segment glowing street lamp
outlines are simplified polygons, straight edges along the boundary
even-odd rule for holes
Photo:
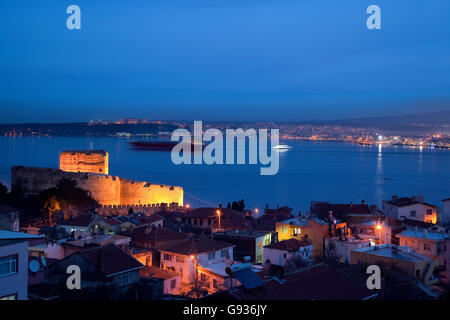
[[[259,217],[259,209],[257,208],[255,208],[255,211],[257,215],[257,220]]]
[[[379,223],[376,225],[376,229],[379,230],[380,235],[379,236],[379,243],[380,245],[382,241],[381,237],[382,239],[382,227],[381,223]]]
[[[218,208],[218,210],[216,210],[216,214],[218,215],[219,221],[219,231],[221,228],[221,212]]]

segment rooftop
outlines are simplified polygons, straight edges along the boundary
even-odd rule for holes
[[[310,213],[319,217],[327,217],[331,211],[333,216],[339,217],[344,215],[353,214],[351,215],[359,214],[366,215],[372,213],[368,205],[364,203],[358,204],[348,203],[350,204],[334,204],[327,202],[320,202],[312,201],[310,209]]]
[[[266,281],[263,287],[246,290],[241,287],[237,290],[231,290],[231,295],[240,300],[361,300],[369,298],[374,295],[373,291],[368,290],[365,283],[359,283],[345,277],[332,268],[322,264],[311,267],[305,270],[300,270],[285,276],[286,283],[281,283],[273,279]]]
[[[187,255],[205,253],[235,246],[232,244],[207,238],[202,239],[186,239],[183,241],[178,242],[174,244],[164,244],[160,246],[159,250],[183,255]]]
[[[405,197],[397,198],[393,197],[393,199],[389,200],[385,200],[384,202],[395,206],[398,207],[403,207],[410,206],[416,204],[422,204],[435,208],[437,207],[433,205],[425,202],[423,202],[423,198],[414,196],[410,198],[409,197]]]
[[[142,277],[146,277],[151,278],[162,279],[166,280],[174,278],[180,276],[180,274],[169,270],[165,270],[155,266],[144,266],[140,271],[141,278]]]
[[[261,237],[264,237],[267,233],[268,232],[263,232],[250,230],[246,230],[234,229],[236,230],[231,230],[224,232],[215,232],[214,231],[213,236],[223,236],[241,238],[249,238],[253,239]]]
[[[397,237],[403,237],[420,238],[437,241],[442,240],[448,239],[448,234],[444,233],[431,232],[426,230],[419,230],[421,229],[415,230],[411,229],[407,229],[397,234]]]
[[[309,241],[302,241],[295,239],[288,239],[279,242],[273,243],[264,247],[265,248],[266,248],[289,251],[292,250],[298,250],[299,248],[309,246],[313,244]]]
[[[397,259],[412,262],[416,262],[426,260],[430,260],[430,258],[416,252],[411,251],[409,247],[403,246],[399,246],[388,244],[379,245],[373,246],[357,249],[352,250],[358,252],[363,252],[367,254],[381,256],[393,259]]]
[[[26,233],[3,230],[0,230],[0,243],[18,242],[32,240],[45,238],[42,236],[38,235],[34,235]]]
[[[96,247],[88,249],[78,251],[76,254],[78,253],[86,258],[97,267],[101,262],[102,266],[102,270],[106,276],[112,276],[116,274],[124,272],[142,268],[144,266],[133,257],[121,249],[112,244],[109,244],[102,247]]]
[[[82,214],[82,215],[77,216],[67,221],[61,222],[60,225],[73,226],[87,227],[94,219],[91,215],[86,214]]]

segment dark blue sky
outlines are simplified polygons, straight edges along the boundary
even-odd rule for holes
[[[247,120],[291,120],[326,119],[450,110],[450,0],[370,0],[258,0],[70,0],[0,1],[0,122],[48,121],[78,121],[127,117],[146,117],[150,119]],[[382,30],[373,31],[366,29],[366,8],[371,4],[380,5],[382,12]],[[82,29],[70,31],[66,27],[66,7],[74,3],[81,7]]]

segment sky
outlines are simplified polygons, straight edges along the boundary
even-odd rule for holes
[[[416,113],[450,110],[450,0],[345,0],[135,0],[131,2],[123,0],[16,0],[0,2],[0,123],[37,122],[67,122],[97,120],[112,120],[131,117],[172,120],[320,120]],[[81,9],[81,30],[68,30],[66,26],[66,7],[76,3]],[[367,6],[375,4],[381,8],[381,30],[370,30],[366,28]]]

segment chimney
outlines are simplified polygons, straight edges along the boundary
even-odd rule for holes
[[[397,200],[398,198],[398,196],[397,195],[393,195],[392,198],[392,200]]]
[[[365,200],[361,200],[361,205],[364,205],[365,204]]]
[[[350,202],[350,208],[354,207],[353,206],[353,202]]]

